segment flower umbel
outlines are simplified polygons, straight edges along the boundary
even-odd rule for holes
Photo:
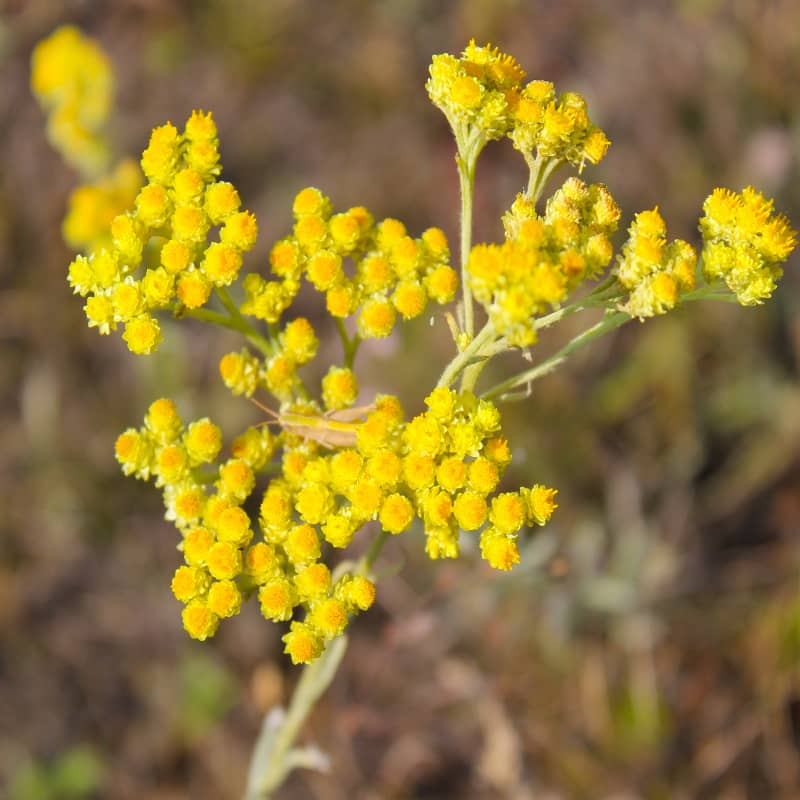
[[[89,256],[78,255],[69,268],[69,280],[74,292],[88,299],[85,308],[90,324],[106,334],[124,324],[124,339],[133,353],[150,354],[161,342],[160,327],[154,314],[168,309],[178,316],[206,305],[214,289],[223,289],[238,279],[243,254],[253,248],[258,232],[254,215],[240,209],[239,195],[231,184],[217,180],[220,172],[216,127],[210,114],[194,111],[181,134],[170,122],[153,130],[148,147],[142,155],[141,164],[147,182],[135,196],[132,208],[111,218],[106,240],[97,233],[73,235],[74,240],[90,249]],[[209,232],[219,226],[219,240],[208,242]],[[113,302],[123,294],[136,302]]]
[[[616,261],[611,240],[622,214],[607,187],[570,176],[538,207],[547,181],[556,168],[598,163],[610,142],[589,117],[585,99],[543,80],[529,81],[514,57],[471,41],[460,56],[434,55],[426,89],[454,131],[461,191],[460,282],[443,229],[433,226],[415,235],[397,218],[378,219],[362,205],[338,211],[329,196],[315,186],[301,189],[292,200],[293,227],[269,249],[267,269],[242,275],[244,255],[256,246],[259,227],[232,184],[222,180],[217,129],[211,114],[195,110],[180,130],[169,122],[154,129],[138,166],[124,160],[112,172],[103,133],[114,80],[103,52],[73,28],[64,28],[39,45],[34,53],[32,86],[48,112],[51,141],[93,181],[74,192],[63,228],[68,243],[84,252],[69,265],[69,284],[84,300],[88,324],[104,335],[123,326],[123,339],[134,354],[153,353],[168,330],[159,321],[162,311],[219,325],[245,338],[219,361],[219,375],[234,397],[271,393],[276,409],[226,444],[220,427],[207,417],[184,423],[173,400],[152,402],[141,426],[120,433],[114,450],[125,475],[153,481],[179,534],[182,559],[170,582],[189,636],[206,640],[253,599],[266,619],[289,626],[281,641],[294,664],[317,660],[377,598],[371,566],[386,539],[421,531],[430,559],[456,558],[470,537],[489,566],[506,571],[522,561],[519,544],[555,512],[557,491],[537,482],[516,489],[503,484],[512,453],[494,398],[521,399],[521,390],[562,363],[573,351],[629,320],[665,314],[680,303],[732,292],[744,306],[769,298],[797,239],[787,220],[756,190],[715,189],[704,203],[702,270],[691,244],[668,236],[658,207],[635,215]],[[436,385],[410,399],[426,409],[410,417],[391,393],[358,399],[376,377],[360,374],[355,361],[362,341],[389,337],[401,326],[457,299],[457,306],[444,314],[456,349]],[[526,160],[529,184],[503,216],[504,241],[472,245],[471,215],[477,157],[488,142],[508,136]],[[484,367],[494,356],[534,345],[541,329],[589,308],[604,312],[558,352],[491,387],[477,388]],[[363,558],[332,566],[331,552],[348,548],[376,535]],[[299,313],[296,302],[304,283],[326,312],[316,317]],[[341,337],[341,358],[331,355],[325,324]],[[476,327],[476,300],[486,321]]]
[[[699,222],[704,241],[703,258],[703,272],[707,282],[722,280],[736,296],[739,303],[745,306],[759,304],[770,297],[783,273],[782,264],[797,245],[797,234],[791,227],[787,218],[773,210],[773,202],[749,185],[740,193],[721,188],[716,188],[703,204],[704,215]]]

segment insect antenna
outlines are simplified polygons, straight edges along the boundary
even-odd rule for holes
[[[254,405],[267,414],[272,417],[277,421],[279,418],[279,414],[272,409],[252,397],[248,399],[254,404]]]
[[[251,397],[249,400],[257,407],[265,413],[274,418],[272,419],[268,419],[256,424],[254,427],[258,427],[272,425],[280,425],[280,415],[272,409]]]

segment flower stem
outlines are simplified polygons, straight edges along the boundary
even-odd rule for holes
[[[220,300],[232,319],[238,323],[240,329],[264,355],[269,356],[274,354],[274,344],[259,334],[245,318],[241,313],[225,287],[217,287],[216,291]]]
[[[620,295],[615,276],[610,276],[587,295],[576,301],[536,320],[535,329],[540,330],[549,327],[576,312],[607,304],[611,300],[617,299]]]
[[[437,383],[437,387],[443,387],[450,386],[464,369],[469,366],[473,359],[482,359],[484,356],[483,349],[493,343],[496,337],[495,329],[489,320],[465,349],[456,355],[446,367]]]
[[[340,636],[329,644],[321,656],[303,668],[303,673],[295,688],[288,710],[274,709],[266,716],[253,753],[244,800],[268,800],[295,767],[301,766],[323,768],[327,767],[327,760],[323,754],[313,748],[293,749],[294,742],[308,716],[318,700],[331,683],[347,648],[347,636]]]
[[[342,342],[344,353],[344,363],[347,368],[352,369],[357,352],[361,342],[361,337],[356,333],[351,339],[348,335],[342,319],[336,318],[336,324]]]
[[[535,158],[527,156],[526,161],[530,169],[529,181],[526,193],[526,197],[535,203],[537,202],[541,195],[547,182],[553,173],[563,162],[560,160],[551,158],[543,159],[537,154]]]
[[[528,384],[548,374],[565,362],[570,355],[587,344],[617,328],[632,318],[623,312],[609,311],[601,321],[574,338],[556,353],[536,366],[512,377],[496,385],[481,395],[486,398],[500,397],[521,385]]]
[[[474,333],[474,305],[468,278],[467,265],[471,249],[473,205],[476,163],[479,155],[486,142],[481,130],[468,127],[454,126],[457,149],[456,161],[458,170],[461,201],[460,232],[460,251],[463,306],[463,320],[464,330],[471,338]]]
[[[274,709],[267,714],[254,749],[248,776],[248,781],[243,800],[268,800],[296,766],[326,770],[328,766],[327,757],[315,747],[295,748],[294,743],[304,723],[319,699],[332,682],[345,653],[348,641],[346,636],[342,635],[330,642],[320,657],[304,667],[301,677],[294,690],[288,709]],[[369,575],[390,534],[382,530],[373,540],[355,570],[356,574]]]
[[[226,314],[206,308],[188,309],[181,309],[176,312],[176,316],[186,316],[239,332],[267,357],[273,355],[274,349],[271,343],[266,338],[259,334],[234,307],[235,315],[230,313]],[[227,305],[223,300],[223,305],[228,309]]]
[[[386,542],[388,541],[389,535],[385,530],[381,529],[378,535],[372,541],[367,551],[360,561],[356,570],[357,574],[361,574],[367,576],[371,573],[373,566],[380,554]]]

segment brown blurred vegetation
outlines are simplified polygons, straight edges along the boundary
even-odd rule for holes
[[[279,631],[250,608],[205,645],[187,640],[169,587],[177,539],[152,488],[122,478],[112,456],[113,439],[159,395],[175,396],[185,416],[210,414],[232,434],[254,420],[250,404],[229,396],[216,377],[216,360],[234,341],[198,325],[169,325],[167,346],[148,360],[130,357],[117,337],[102,339],[88,329],[64,279],[69,256],[58,228],[75,179],[44,140],[43,117],[26,88],[32,45],[62,22],[75,22],[101,41],[118,68],[119,92],[114,134],[120,154],[140,152],[154,124],[183,120],[194,106],[213,110],[220,129],[225,173],[260,219],[261,240],[248,265],[265,267],[269,244],[288,229],[291,196],[304,185],[318,185],[342,208],[357,204],[405,221],[414,234],[435,223],[456,238],[457,185],[450,134],[422,89],[431,53],[459,51],[470,37],[500,44],[536,76],[587,95],[593,116],[615,142],[606,160],[584,177],[607,183],[627,214],[659,204],[673,235],[695,240],[699,206],[713,187],[753,184],[776,197],[778,207],[800,224],[800,5],[793,0],[523,2],[519,0],[342,0],[333,4],[296,0],[123,0],[113,3],[5,0],[0,6],[0,454],[0,788],[12,800],[76,798],[225,800],[241,796],[250,750],[264,711],[287,696],[297,675],[280,653]],[[530,399],[504,409],[516,459],[508,481],[558,485],[561,506],[552,525],[526,542],[522,563],[510,576],[491,573],[472,550],[457,562],[428,562],[414,534],[388,551],[378,607],[357,621],[341,672],[306,732],[332,756],[331,775],[297,774],[279,798],[727,798],[800,797],[800,567],[799,260],[795,255],[775,299],[761,309],[696,305],[604,340],[537,385]],[[440,319],[363,353],[364,389],[398,392],[412,412],[450,354],[449,336]],[[523,163],[507,143],[489,147],[478,168],[477,239],[497,238],[500,214],[524,183]],[[563,331],[536,347],[549,353]]]

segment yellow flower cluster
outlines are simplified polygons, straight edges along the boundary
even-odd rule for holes
[[[37,44],[32,53],[31,74],[31,88],[44,110],[48,113],[47,130],[49,140],[67,162],[87,176],[99,176],[108,166],[110,151],[103,132],[113,103],[114,77],[108,58],[95,41],[85,36],[74,26],[67,25],[59,28]]]
[[[557,96],[552,82],[538,80],[523,84],[526,74],[513,57],[490,46],[477,46],[472,39],[460,58],[447,54],[434,55],[426,88],[431,100],[445,114],[459,142],[463,144],[476,135],[482,143],[508,135],[514,145],[531,164],[536,155],[542,160],[567,161],[582,166],[585,161],[596,164],[604,157],[610,143],[603,131],[590,121],[584,98],[576,93],[567,93]]]
[[[548,200],[544,216],[537,215],[533,202],[520,194],[503,218],[507,240],[502,244],[479,244],[472,249],[467,267],[474,296],[484,307],[497,332],[505,337],[511,345],[523,347],[536,342],[535,317],[559,302],[584,279],[595,276],[609,264],[613,250],[609,237],[616,229],[620,215],[619,208],[606,188],[599,184],[589,186],[573,176]]]
[[[513,125],[512,110],[516,104],[522,81],[526,74],[512,56],[505,54],[490,46],[478,46],[472,39],[459,58],[448,54],[434,55],[430,68],[430,77],[425,86],[431,100],[446,116],[456,135],[471,128],[481,132],[487,140],[502,138]]]
[[[774,212],[772,201],[749,185],[740,194],[724,188],[716,188],[704,203],[704,215],[699,222],[704,241],[702,260],[704,276],[710,282],[722,280],[735,295],[740,304],[746,306],[758,304],[771,296],[782,273],[781,265],[796,246],[796,233],[785,216]]]
[[[241,308],[241,312],[274,323],[294,299],[303,276],[317,291],[325,293],[327,310],[335,318],[344,319],[358,312],[357,327],[361,338],[379,338],[388,336],[399,316],[408,321],[424,313],[429,299],[441,304],[452,301],[458,286],[457,274],[449,265],[449,247],[444,233],[439,228],[429,228],[418,240],[409,236],[404,225],[395,219],[386,219],[376,225],[366,208],[359,207],[340,213],[333,213],[329,198],[316,188],[306,188],[295,197],[293,208],[295,223],[292,235],[277,242],[270,255],[272,273],[280,280],[267,281],[255,274],[247,275],[243,283],[247,297]],[[347,257],[353,262],[352,275],[344,268]]]
[[[360,340],[387,337],[397,322],[422,316],[430,302],[451,303],[459,286],[444,232],[431,227],[415,239],[397,219],[376,220],[363,206],[336,212],[328,196],[310,186],[293,198],[293,229],[270,249],[271,278],[252,273],[243,278],[244,301],[237,307],[225,289],[239,279],[244,255],[255,245],[259,228],[231,183],[220,181],[218,130],[210,114],[194,110],[181,133],[170,122],[154,129],[138,166],[124,161],[110,174],[103,131],[112,100],[113,76],[101,49],[68,26],[38,45],[33,55],[32,88],[49,114],[49,137],[72,163],[97,180],[74,191],[63,230],[66,241],[85,252],[70,263],[68,282],[85,300],[88,323],[104,335],[124,324],[123,338],[133,353],[151,353],[162,338],[156,311],[191,315],[239,332],[260,352],[230,351],[218,363],[223,382],[237,396],[267,389],[279,400],[279,410],[235,439],[225,458],[221,429],[206,417],[185,424],[171,399],[152,402],[141,427],[126,430],[116,440],[116,456],[125,474],[153,482],[163,493],[165,516],[177,526],[184,563],[176,569],[170,588],[183,607],[183,625],[192,638],[206,640],[250,598],[256,598],[265,619],[291,624],[282,639],[293,664],[312,662],[375,598],[375,585],[365,576],[384,539],[420,526],[431,559],[458,557],[462,533],[476,538],[483,559],[494,569],[509,570],[520,561],[518,541],[524,527],[545,526],[557,507],[555,490],[539,484],[505,492],[498,488],[512,457],[495,404],[474,394],[477,361],[507,349],[532,345],[539,328],[583,307],[612,307],[627,291],[621,310],[640,319],[664,313],[695,287],[697,255],[686,241],[670,241],[658,208],[636,214],[612,275],[595,291],[545,320],[539,318],[609,266],[621,211],[605,186],[569,177],[538,213],[536,203],[553,170],[565,161],[580,166],[602,160],[610,141],[588,116],[585,100],[576,93],[558,94],[547,81],[524,82],[526,74],[512,56],[471,41],[460,56],[434,55],[426,91],[448,119],[457,140],[464,247],[469,250],[476,157],[486,142],[508,136],[532,169],[529,186],[503,217],[505,241],[471,247],[466,260],[467,288],[457,321],[448,316],[457,344],[466,342],[425,400],[426,409],[408,421],[397,397],[379,394],[369,406],[355,407],[360,388],[352,365]],[[708,282],[723,280],[743,305],[769,297],[797,235],[762,195],[749,187],[739,194],[719,188],[705,201],[703,271]],[[308,390],[299,371],[317,355],[320,343],[312,322],[298,316],[282,322],[305,281],[320,293],[341,334],[346,366],[330,365],[316,395]],[[332,574],[323,558],[326,550],[347,548],[359,530],[371,524],[382,532],[356,571]],[[492,397],[536,377],[592,336],[582,336],[540,365],[488,390]],[[474,336],[473,298],[484,307],[490,323]],[[202,309],[215,290],[227,313]],[[244,315],[268,322],[268,331],[257,331]],[[718,294],[713,286],[688,298]],[[449,388],[461,376],[462,392]]]
[[[602,159],[610,146],[610,142],[603,131],[589,120],[585,98],[576,93],[568,92],[557,97],[553,84],[546,81],[537,80],[529,83],[516,95],[512,112],[513,126],[510,135],[514,147],[528,157],[535,153],[542,159],[552,159],[558,161],[567,161],[582,167],[585,160],[595,165]]]
[[[428,410],[405,424],[402,410],[396,398],[382,395],[364,421],[353,425],[355,446],[339,448],[330,455],[323,454],[315,442],[295,436],[284,439],[283,476],[269,484],[261,506],[261,523],[268,541],[283,541],[298,524],[311,527],[317,536],[338,549],[348,546],[357,530],[370,520],[377,520],[385,532],[395,535],[408,530],[416,518],[422,520],[427,538],[426,551],[431,558],[456,557],[459,551],[458,530],[480,532],[482,554],[494,568],[507,569],[518,562],[517,539],[522,526],[547,523],[555,507],[555,491],[541,486],[498,494],[494,493],[511,456],[507,441],[500,436],[500,415],[495,405],[468,392],[459,394],[447,388],[436,388],[426,399]]]
[[[68,211],[63,223],[62,232],[65,240],[69,246],[76,250],[88,253],[112,246],[110,231],[112,220],[120,214],[132,208],[143,181],[141,171],[133,159],[123,159],[110,174],[95,182],[79,186],[71,193],[68,203]]]
[[[220,171],[217,132],[211,115],[195,110],[188,120],[182,135],[171,123],[155,128],[140,163],[148,182],[136,195],[134,210],[115,216],[110,225],[111,247],[76,257],[69,267],[69,282],[75,292],[88,298],[84,308],[91,328],[96,326],[101,334],[107,334],[121,323],[125,325],[124,339],[132,352],[143,355],[156,349],[161,338],[160,327],[152,312],[169,307],[179,313],[184,309],[196,309],[206,303],[214,287],[225,287],[238,278],[243,253],[254,247],[258,231],[254,215],[240,209],[240,198],[233,184],[216,180]],[[219,240],[207,243],[208,234],[214,226],[220,226]]]
[[[677,305],[682,293],[691,291],[695,286],[697,256],[691,245],[680,239],[667,243],[666,225],[657,208],[637,213],[629,229],[629,237],[622,250],[617,267],[616,275],[619,282],[630,293],[626,302],[620,306],[620,310],[640,319],[666,313]]]
[[[480,552],[493,568],[507,570],[519,561],[517,542],[522,527],[546,524],[555,509],[555,491],[539,485],[512,492],[496,492],[504,471],[512,459],[508,443],[500,434],[500,415],[495,405],[472,394],[438,387],[426,399],[427,410],[406,423],[397,398],[380,395],[363,421],[342,423],[315,416],[313,405],[294,405],[283,410],[284,430],[275,437],[265,428],[250,428],[233,442],[232,457],[208,473],[207,465],[215,464],[223,445],[220,429],[206,418],[184,425],[172,400],[160,399],[151,404],[141,428],[124,431],[117,439],[116,454],[125,474],[154,481],[163,491],[166,515],[181,532],[185,564],[177,569],[172,584],[173,593],[185,605],[182,623],[192,637],[203,640],[214,634],[221,619],[237,615],[244,599],[256,595],[264,617],[277,622],[293,619],[297,607],[304,611],[303,621],[294,621],[283,640],[294,663],[305,663],[319,656],[328,640],[343,633],[351,615],[369,608],[375,597],[374,585],[365,577],[347,574],[335,581],[322,559],[323,541],[335,548],[345,548],[364,524],[375,519],[386,533],[397,535],[409,529],[416,518],[421,520],[427,537],[426,551],[432,559],[459,555],[459,530],[480,533]],[[259,521],[264,541],[254,542],[254,522],[242,506],[254,491],[257,472],[263,470],[280,446],[282,453],[282,475],[269,482],[260,502]],[[351,371],[333,367],[323,381],[323,394],[329,410],[351,405],[357,391]],[[325,425],[335,432],[349,432],[345,441],[324,442]],[[305,436],[315,420],[320,429],[314,437]]]
[[[286,651],[295,663],[306,663],[321,654],[326,641],[342,633],[351,615],[371,607],[375,594],[374,584],[363,576],[345,574],[334,581],[327,566],[320,561],[320,541],[314,526],[300,523],[289,526],[278,535],[275,528],[265,527],[265,540],[253,543],[254,534],[251,519],[242,506],[255,488],[255,475],[270,461],[278,442],[266,429],[250,428],[232,444],[233,456],[218,467],[212,493],[201,483],[198,468],[216,461],[222,447],[221,430],[208,419],[201,419],[184,426],[173,401],[162,399],[150,405],[143,428],[126,430],[116,441],[116,455],[125,473],[144,479],[151,478],[163,489],[167,515],[183,534],[180,546],[186,563],[177,569],[172,581],[172,593],[184,604],[183,625],[191,636],[202,641],[214,635],[221,620],[238,614],[245,599],[256,594],[266,618],[288,622],[297,606],[305,610],[304,622],[294,621],[285,637]],[[279,486],[273,481],[262,504],[279,514],[273,502]],[[284,457],[287,474],[298,467],[297,451],[287,450]]]

